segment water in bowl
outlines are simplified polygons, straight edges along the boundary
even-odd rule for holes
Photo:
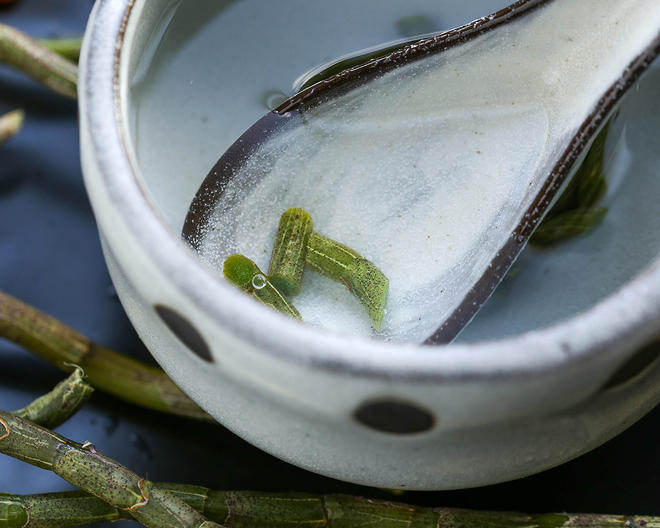
[[[293,82],[306,70],[350,51],[407,36],[452,27],[504,6],[508,2],[482,1],[459,7],[455,2],[419,0],[403,3],[394,1],[342,2],[290,1],[284,6],[250,0],[238,2],[198,2],[192,10],[188,3],[170,3],[135,75],[131,97],[135,148],[146,186],[174,231],[179,231],[189,204],[202,179],[220,155],[250,125],[291,91]],[[586,308],[609,293],[640,271],[659,252],[660,234],[654,229],[660,214],[654,200],[660,190],[656,156],[660,124],[654,114],[643,111],[657,95],[660,79],[657,69],[651,71],[635,93],[625,101],[609,141],[608,152],[614,152],[605,170],[611,184],[607,200],[611,208],[603,224],[589,235],[546,251],[527,249],[518,260],[512,272],[459,339],[470,341],[503,336],[547,325]],[[359,307],[344,289],[327,284],[325,293],[347,309],[344,323],[361,319]]]

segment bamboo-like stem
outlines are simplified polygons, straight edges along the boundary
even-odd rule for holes
[[[389,280],[375,265],[350,248],[344,245],[316,232],[312,232],[309,238],[305,264],[313,270],[342,283],[357,297],[371,318],[373,326],[376,330],[380,329],[388,300],[389,286]]]
[[[0,117],[0,145],[18,133],[22,127],[25,115],[23,110],[18,109],[7,113],[1,116]]]
[[[299,208],[290,208],[282,214],[278,228],[269,266],[268,277],[275,287],[285,295],[291,296],[298,295],[301,289],[301,283],[305,265],[308,242],[313,229],[313,222],[309,212]]]
[[[287,315],[296,319],[301,320],[302,318],[297,309],[286,299],[282,293],[259,268],[253,261],[241,254],[236,254],[228,257],[224,263],[224,276],[233,284],[254,298],[266,305]]]
[[[213,528],[221,525],[209,521],[199,512],[170,492],[162,489],[114,461],[102,455],[88,442],[81,445],[31,422],[4,411],[0,411],[0,452],[38,467],[52,471],[74,486],[102,500],[114,508],[128,513],[148,528]],[[30,512],[29,507],[26,511],[29,522]]]
[[[84,380],[84,371],[77,367],[69,377],[58,384],[53,390],[37,399],[24,408],[13,412],[14,415],[28,420],[49,429],[53,429],[66,421],[82,407],[90,397],[94,389]]]
[[[220,522],[227,527],[274,528],[289,528],[300,526],[327,528],[355,528],[369,526],[385,528],[609,528],[635,527],[660,528],[660,517],[583,514],[526,514],[510,512],[495,512],[442,508],[430,508],[344,495],[318,495],[294,493],[278,493],[235,491],[217,491],[198,486],[158,483],[157,487],[166,489],[213,521]],[[129,514],[83,492],[65,492],[24,496],[0,494],[0,528],[66,528],[130,518]]]
[[[73,99],[77,99],[77,78],[78,70],[77,65],[38,43],[23,32],[4,24],[0,23],[0,61],[17,68],[42,83],[56,92]]]
[[[65,371],[70,372],[74,369],[73,364],[81,367],[86,373],[88,382],[94,387],[131,403],[151,409],[191,418],[212,421],[211,417],[200,408],[181,391],[161,369],[149,366],[121,354],[113,350],[95,343],[61,322],[10,296],[0,292],[0,336],[16,343]]]
[[[38,44],[45,47],[66,59],[76,63],[78,62],[80,55],[82,43],[82,37],[74,37],[72,38],[40,39],[37,39]]]

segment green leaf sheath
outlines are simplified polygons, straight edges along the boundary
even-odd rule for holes
[[[75,37],[73,38],[43,39],[37,39],[38,44],[56,53],[62,57],[73,62],[78,62],[80,55],[82,43],[82,37]]]
[[[294,296],[300,293],[309,239],[313,229],[313,222],[309,213],[299,208],[291,208],[284,212],[281,217],[271,257],[268,274],[268,278],[279,291],[288,296]]]
[[[580,169],[580,176],[577,191],[577,200],[579,207],[584,208],[594,207],[605,195],[607,191],[607,182],[603,174],[605,147],[610,124],[609,121],[599,133],[596,137],[583,164]]]
[[[487,512],[456,509],[430,508],[344,495],[322,495],[236,491],[216,491],[198,486],[176,484],[156,483],[157,488],[169,491],[190,505],[210,520],[221,523],[228,528],[291,528],[316,527],[323,528],[355,528],[367,526],[382,528],[619,528],[626,526],[632,527],[660,528],[660,517],[577,514],[526,514],[507,512]],[[65,528],[130,518],[129,514],[83,492],[65,492],[30,496],[0,495],[0,528]]]
[[[149,528],[198,528],[208,521],[205,517],[171,493],[157,488],[150,482],[110,459],[97,452],[94,447],[88,444],[83,445],[76,443],[33,423],[4,411],[0,411],[0,452],[41,468],[50,470],[71,484],[90,494],[95,496],[117,509],[129,512],[134,518]]]
[[[73,99],[77,99],[77,76],[78,72],[77,65],[45,47],[24,33],[12,27],[0,23],[0,61],[16,68],[22,71],[56,92]]]
[[[253,261],[240,254],[236,254],[227,258],[224,263],[224,276],[233,284],[264,304],[296,319],[301,320],[302,318],[298,311],[283,295]]]
[[[371,318],[374,327],[377,331],[381,326],[388,298],[389,286],[389,280],[375,265],[350,248],[318,233],[313,232],[309,239],[306,264],[312,269],[328,277],[343,283],[360,301]]]
[[[599,223],[607,212],[606,208],[596,208],[595,205],[603,199],[607,192],[608,185],[603,173],[605,146],[609,129],[609,121],[595,138],[586,157],[566,188],[546,216],[530,239],[531,244],[541,246],[549,246],[573,238],[582,234]]]
[[[93,392],[93,388],[85,382],[83,370],[78,367],[68,378],[61,382],[49,393],[35,400],[26,407],[12,413],[15,415],[47,428],[52,429],[65,422],[85,404]]]
[[[18,133],[22,127],[25,116],[23,110],[15,110],[0,116],[0,145]]]
[[[149,366],[95,343],[59,321],[12,297],[0,292],[0,336],[23,347],[65,371],[70,372],[75,369],[74,365],[81,367],[85,372],[89,383],[96,388],[134,404],[151,409],[191,418],[212,421],[211,417],[202,410],[179,389],[161,369]]]
[[[532,235],[530,242],[539,246],[549,246],[584,233],[598,225],[603,219],[607,212],[607,208],[594,208],[592,209],[575,209],[560,214],[542,223]]]

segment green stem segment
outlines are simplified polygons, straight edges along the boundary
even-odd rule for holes
[[[605,148],[609,127],[609,121],[595,138],[586,157],[568,185],[530,239],[530,243],[539,246],[550,246],[578,236],[597,226],[602,220],[607,212],[606,208],[594,207],[600,202],[607,192],[607,182],[603,173]]]
[[[313,229],[313,223],[310,214],[301,208],[291,208],[284,212],[281,217],[269,266],[268,277],[274,286],[286,296],[295,296],[300,292],[307,251],[308,242]]]
[[[579,208],[567,211],[557,215],[543,222],[535,231],[530,240],[534,244],[541,246],[547,246],[555,244],[577,236],[582,234],[597,226],[603,219],[607,212],[607,208]]]
[[[52,471],[74,486],[102,500],[112,507],[124,511],[149,528],[212,528],[220,525],[210,522],[200,513],[170,492],[159,488],[112,460],[98,453],[93,446],[74,442],[33,423],[4,411],[0,411],[0,452],[38,467]],[[31,512],[27,509],[28,518]]]
[[[68,378],[61,382],[49,393],[35,400],[26,407],[14,412],[13,414],[49,429],[53,429],[66,421],[85,404],[93,392],[93,388],[85,382],[83,369],[77,368]]]
[[[380,329],[387,302],[389,289],[389,280],[375,265],[348,247],[327,237],[315,232],[309,238],[306,264],[312,269],[328,277],[343,283],[360,301],[367,311],[376,330]]]
[[[65,371],[70,372],[75,369],[74,365],[81,367],[86,373],[88,382],[96,388],[134,404],[151,409],[191,418],[212,421],[211,417],[201,409],[181,391],[161,369],[149,366],[93,342],[86,337],[59,321],[12,297],[0,292],[0,336],[16,343]]]
[[[240,254],[236,254],[227,258],[224,263],[224,276],[236,286],[264,304],[271,307],[296,319],[301,320],[301,316],[297,309],[291,304],[273,284],[270,280],[259,268],[255,263],[246,257]]]
[[[18,133],[22,127],[25,115],[22,110],[15,110],[0,116],[0,145]]]
[[[0,23],[0,61],[16,68],[22,71],[56,92],[73,99],[77,99],[77,78],[78,70],[77,65],[45,47],[24,33],[12,27]]]
[[[77,63],[79,59],[82,45],[82,37],[76,37],[72,38],[44,39],[37,39],[38,44],[56,53],[67,60]]]
[[[577,514],[526,514],[506,512],[488,512],[456,509],[430,508],[343,495],[322,495],[234,491],[216,491],[197,486],[157,483],[159,488],[168,490],[210,519],[230,527],[273,528],[291,528],[295,526],[317,526],[321,528],[356,528],[366,526],[382,528],[519,528],[620,528],[624,526],[654,528],[660,528],[660,517]],[[129,514],[83,492],[66,492],[27,496],[0,494],[0,528],[70,528],[81,525],[120,520],[130,518]]]

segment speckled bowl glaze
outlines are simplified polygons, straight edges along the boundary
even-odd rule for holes
[[[633,423],[660,402],[660,265],[656,247],[645,261],[629,280],[571,315],[506,337],[434,346],[387,343],[328,332],[295,322],[252,301],[207,269],[179,236],[187,205],[221,150],[191,150],[184,140],[172,141],[182,132],[202,143],[209,131],[176,113],[190,101],[179,93],[154,104],[159,110],[158,127],[166,139],[154,137],[150,148],[174,167],[186,160],[195,170],[176,176],[145,167],[144,138],[135,132],[135,97],[130,86],[137,75],[150,75],[138,68],[146,49],[162,35],[163,19],[173,10],[189,9],[192,3],[157,0],[98,0],[90,20],[81,61],[80,88],[82,161],[87,189],[95,212],[109,270],[126,311],[146,345],[175,382],[218,421],[254,445],[292,463],[324,475],[368,485],[412,489],[451,489],[484,485],[521,477],[558,465],[596,447]],[[460,9],[449,0],[439,5],[462,13],[464,19],[491,12],[506,3],[491,0]],[[214,75],[209,66],[214,55],[198,54],[186,67],[203,78]],[[212,126],[232,129],[230,142],[256,118],[237,125],[220,116]],[[237,43],[234,52],[240,62],[254,60],[247,45]],[[202,105],[212,101],[217,84],[203,86]],[[657,174],[658,157],[644,160],[648,174]],[[219,9],[215,2],[200,2],[196,9]],[[192,38],[203,37],[204,27],[189,28]],[[649,131],[658,143],[657,119]],[[323,2],[306,2],[310,9],[322,9]],[[351,41],[343,51],[360,47]]]

